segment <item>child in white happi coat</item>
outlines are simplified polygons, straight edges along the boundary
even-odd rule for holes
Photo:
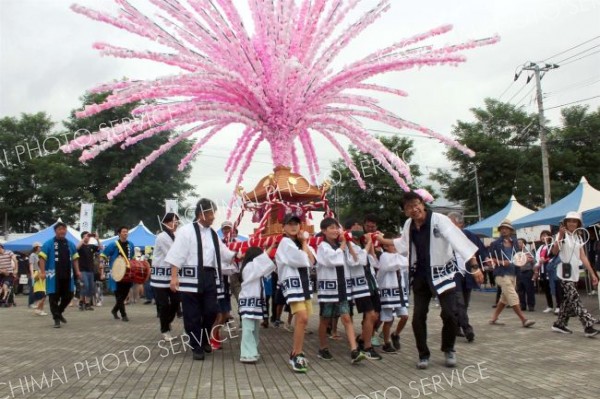
[[[399,337],[400,333],[408,321],[408,284],[404,280],[403,276],[408,268],[408,261],[406,257],[398,254],[393,244],[388,244],[382,246],[385,251],[381,255],[376,265],[377,271],[377,281],[380,293],[381,307],[380,319],[383,323],[384,344],[381,350],[385,353],[396,353],[400,348],[400,341]],[[391,333],[391,329],[394,320],[394,316],[400,317],[395,333]]]
[[[353,364],[357,363],[366,358],[364,353],[358,350],[355,333],[350,313],[349,300],[351,299],[350,268],[363,268],[353,247],[348,246],[344,235],[338,222],[333,218],[327,217],[321,222],[320,228],[325,240],[317,247],[317,268],[318,296],[320,308],[319,341],[319,349],[318,358],[325,360],[333,359],[327,344],[327,328],[329,321],[339,317],[344,325],[350,349],[350,357]]]
[[[265,310],[265,298],[263,282],[263,278],[271,273],[275,270],[275,265],[268,255],[269,249],[265,254],[262,249],[257,247],[249,247],[244,258],[241,269],[241,289],[239,295],[239,312],[242,319],[242,334],[240,360],[243,363],[255,363],[260,357],[258,351],[260,325],[262,321]]]
[[[304,337],[308,318],[312,312],[312,284],[310,280],[310,269],[316,263],[314,251],[308,245],[308,241],[301,229],[301,219],[293,214],[288,214],[284,219],[283,228],[284,236],[278,246],[276,254],[276,263],[283,294],[295,319],[293,347],[290,355],[289,364],[294,372],[307,373],[307,362],[303,350]]]

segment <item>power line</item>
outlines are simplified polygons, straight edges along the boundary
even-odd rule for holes
[[[507,102],[508,103],[509,103],[519,94],[523,91],[529,82],[529,78],[525,85],[523,85],[521,89],[514,94]]]
[[[600,53],[600,50],[594,52],[583,56],[570,61],[562,65],[565,66],[571,64],[582,59],[584,59],[595,54]]]
[[[586,53],[591,50],[596,48],[600,47],[600,43],[599,45],[594,46],[577,53],[561,60],[562,61],[555,62],[559,64],[560,64],[579,55]]]
[[[598,38],[600,38],[600,34],[599,36],[594,37],[579,44],[562,51],[549,57],[539,61],[537,62],[544,62],[551,59],[563,54],[564,54],[572,50],[588,43]]]
[[[578,89],[590,86],[600,82],[600,75],[597,75],[586,79],[572,84],[568,86],[565,86],[559,89],[554,91],[548,92],[545,94],[554,94],[574,89]]]
[[[600,96],[600,95],[596,95],[598,96],[595,96],[583,99],[578,100],[563,104],[547,108],[546,109],[548,110],[558,108],[565,106],[582,102],[597,98],[599,98]]]

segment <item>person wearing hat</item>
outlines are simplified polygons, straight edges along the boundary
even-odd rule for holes
[[[39,267],[40,271],[39,276],[42,280],[46,279],[46,291],[48,295],[50,307],[54,322],[54,328],[60,328],[62,323],[66,325],[67,321],[62,314],[73,298],[75,288],[74,281],[74,277],[81,278],[79,270],[78,261],[79,256],[75,245],[66,239],[67,227],[63,222],[59,222],[54,225],[55,237],[45,242],[42,246],[39,256]]]
[[[535,321],[527,319],[521,309],[519,297],[516,291],[516,278],[517,272],[516,267],[512,260],[514,255],[520,251],[515,230],[510,220],[504,219],[498,227],[500,237],[491,244],[489,252],[494,268],[494,274],[496,282],[501,291],[500,297],[491,319],[489,323],[493,325],[502,325],[498,320],[499,316],[506,306],[511,307],[521,321],[523,327],[528,328],[534,325]]]
[[[283,222],[283,237],[277,249],[275,257],[283,293],[287,303],[290,307],[295,320],[293,346],[289,359],[289,364],[294,372],[307,373],[307,362],[303,350],[304,337],[308,318],[312,313],[312,285],[310,281],[310,268],[316,264],[316,257],[305,236],[305,232],[301,230],[301,219],[296,215],[292,213],[285,216]]]
[[[39,242],[34,242],[32,246],[32,251],[29,257],[29,268],[31,279],[30,278],[31,284],[29,298],[29,306],[35,308],[34,313],[41,316],[48,315],[43,310],[46,295],[45,290],[45,281],[42,281],[39,277],[39,254],[42,244]]]
[[[579,280],[579,268],[582,264],[589,273],[593,286],[598,285],[598,279],[585,253],[584,247],[585,241],[577,231],[582,228],[582,218],[579,212],[568,212],[560,226],[559,233],[552,246],[552,253],[559,256],[561,262],[558,266],[557,273],[563,292],[563,296],[557,320],[552,327],[553,331],[566,334],[573,333],[567,326],[570,316],[577,316],[584,327],[584,333],[586,337],[594,337],[600,332],[592,327],[596,321],[584,307],[579,296],[576,285]]]
[[[180,305],[179,294],[170,290],[171,268],[169,264],[165,262],[165,258],[175,239],[175,235],[179,222],[179,218],[177,214],[170,212],[163,217],[161,223],[163,227],[163,231],[157,235],[154,247],[154,256],[151,271],[151,275],[150,284],[153,290],[158,309],[160,324],[160,331],[165,341],[171,341],[175,338],[171,335],[171,324],[175,318],[178,309]]]

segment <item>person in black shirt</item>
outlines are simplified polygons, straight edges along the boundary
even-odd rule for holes
[[[90,244],[90,239],[93,235],[86,231],[81,233],[82,240],[77,245],[77,249],[79,256],[79,267],[81,274],[82,287],[80,293],[79,309],[82,311],[85,310],[94,310],[93,305],[93,298],[95,294],[94,267],[95,257],[99,250],[98,246]]]

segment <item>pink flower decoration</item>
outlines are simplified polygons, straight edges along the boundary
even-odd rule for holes
[[[166,51],[131,49],[100,42],[92,45],[100,54],[116,57],[148,60],[177,67],[181,70],[179,74],[148,80],[114,82],[94,87],[91,92],[112,92],[103,103],[89,105],[75,115],[84,118],[131,102],[142,102],[132,113],[137,119],[101,129],[62,147],[65,152],[84,149],[80,159],[83,163],[116,144],[124,148],[167,130],[177,130],[175,138],[138,164],[109,194],[111,198],[117,195],[146,167],[184,138],[191,138],[194,132],[204,133],[178,166],[183,169],[197,155],[204,144],[214,137],[225,138],[222,130],[233,123],[245,126],[226,163],[227,182],[236,177],[236,187],[242,180],[258,147],[265,141],[270,145],[273,165],[300,167],[302,154],[313,182],[320,170],[313,141],[315,135],[323,135],[348,164],[360,185],[364,185],[339,139],[346,138],[361,151],[374,156],[405,191],[412,180],[408,166],[370,134],[359,120],[368,120],[386,124],[392,128],[416,130],[472,156],[473,152],[447,136],[406,120],[378,106],[372,92],[405,97],[406,91],[370,83],[373,76],[429,66],[458,65],[466,61],[461,51],[496,43],[498,37],[438,47],[427,45],[422,41],[450,32],[452,25],[444,25],[404,39],[340,68],[333,67],[340,52],[391,7],[391,0],[381,0],[355,21],[347,21],[360,1],[354,0],[249,0],[252,22],[244,23],[235,5],[239,0],[150,0],[158,9],[157,15],[145,15],[126,0],[114,0],[120,7],[117,16],[78,5],[71,6],[73,11],[160,44]],[[253,32],[245,29],[252,24]]]

